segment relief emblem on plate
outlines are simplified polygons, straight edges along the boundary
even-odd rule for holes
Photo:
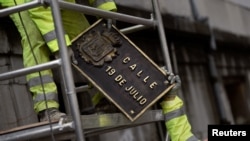
[[[111,59],[117,55],[117,51],[116,47],[120,47],[122,45],[122,41],[118,35],[118,34],[106,30],[100,31],[93,30],[87,34],[81,37],[77,44],[77,50],[78,50],[81,57],[82,58],[87,62],[92,64],[96,66],[101,66],[105,63],[103,62],[111,61],[113,60]]]

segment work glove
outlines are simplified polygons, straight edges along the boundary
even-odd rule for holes
[[[175,75],[167,70],[166,69],[165,67],[162,67],[162,69],[166,74],[167,77],[166,84],[170,84],[170,85],[174,84],[174,85],[171,89],[166,95],[165,97],[175,97],[178,93],[178,92],[181,87],[181,80],[179,76],[177,75]]]
[[[169,84],[175,84],[172,88],[167,94],[169,96],[176,96],[178,93],[181,86],[181,80],[179,76],[178,75],[174,75],[174,74],[169,72],[168,77]]]
[[[75,57],[73,50],[72,51],[71,47],[67,47],[68,51],[69,59],[70,57],[71,62],[77,65],[78,63],[78,62]],[[58,51],[54,53],[54,55],[56,59],[60,58],[60,56],[59,51]]]

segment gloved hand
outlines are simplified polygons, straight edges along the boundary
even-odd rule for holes
[[[165,98],[171,97],[175,97],[178,93],[178,92],[181,87],[181,80],[179,76],[178,75],[174,75],[174,74],[168,71],[167,71],[165,67],[162,67],[162,70],[165,71],[167,78],[167,79],[166,83],[169,84],[175,84],[171,89],[165,96]]]
[[[169,96],[176,96],[177,95],[179,90],[181,86],[181,80],[179,76],[178,75],[174,75],[174,74],[169,72],[167,75],[168,75],[168,78],[167,78],[169,82],[169,84],[175,84],[171,90],[166,94]]]
[[[68,51],[69,57],[71,61],[72,62],[77,65],[78,63],[75,57],[73,50],[72,51],[71,47],[67,47]],[[54,55],[56,59],[60,58],[60,56],[59,51],[58,51],[54,53]]]

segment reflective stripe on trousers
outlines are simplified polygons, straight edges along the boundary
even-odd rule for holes
[[[52,77],[48,75],[43,75],[45,76],[31,78],[28,82],[29,87],[32,87],[40,85],[43,83],[53,83],[54,82]]]
[[[43,94],[45,93],[41,93],[37,94],[34,100],[33,99],[34,103],[40,102],[43,101],[47,100],[46,101],[52,100],[55,101],[58,101],[58,98],[57,93],[49,93]]]
[[[33,91],[33,97],[34,103],[35,103],[47,100],[51,100],[58,101],[57,94],[57,90],[52,77],[49,75],[45,75],[40,77],[40,76],[29,79],[28,82],[29,88],[32,93]]]

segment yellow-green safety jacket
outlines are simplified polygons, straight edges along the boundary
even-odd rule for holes
[[[190,124],[186,115],[183,108],[183,102],[177,95],[174,100],[167,101],[163,101],[162,100],[161,105],[165,118],[165,124],[168,132],[170,136],[171,141],[198,141],[198,139],[192,133]]]
[[[20,12],[20,15],[16,13],[9,16],[13,21],[17,28],[21,36],[21,42],[23,49],[23,58],[24,66],[28,67],[48,62],[50,59],[49,57],[51,53],[58,51],[58,44],[56,38],[54,24],[52,16],[50,7],[38,6],[40,7],[33,8],[27,11]],[[41,81],[39,73],[34,73],[27,75],[27,78],[29,89],[33,95],[34,104],[34,108],[36,112],[46,109],[44,94],[44,92],[47,100],[48,108],[54,107],[56,108],[60,107],[57,101],[57,88],[54,82],[51,70],[45,70],[40,72],[41,73],[42,83]],[[65,40],[68,47],[71,43],[71,40],[88,27],[89,27],[89,23],[86,18],[83,14],[75,11],[65,10],[61,10],[63,24],[65,35]],[[89,0],[90,5],[105,10],[116,11],[116,6],[113,0]],[[32,1],[30,0],[0,0],[1,7],[10,7],[23,4]],[[64,1],[75,3],[75,0],[66,0]]]

